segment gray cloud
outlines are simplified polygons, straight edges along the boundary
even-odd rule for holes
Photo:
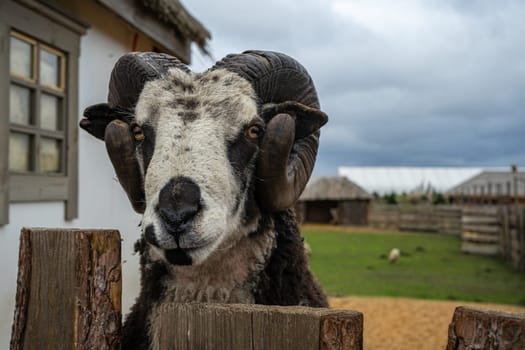
[[[323,108],[330,115],[330,122],[323,130],[316,174],[335,174],[338,165],[377,165],[506,166],[514,161],[525,166],[525,40],[525,3],[518,0],[457,2],[437,0],[431,1],[404,0],[393,3],[387,0],[309,1],[271,0],[263,2],[232,0],[217,2],[193,0],[186,5],[212,32],[211,50],[217,60],[228,53],[254,48],[282,51],[296,58],[306,66],[315,81]],[[196,53],[194,57],[196,70],[202,70],[212,63]]]

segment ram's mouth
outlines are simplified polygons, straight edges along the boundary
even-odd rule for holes
[[[164,254],[166,259],[170,264],[177,265],[190,265],[194,262],[190,254],[192,250],[193,251],[199,248],[197,248],[187,249],[178,248],[174,249],[164,250]]]

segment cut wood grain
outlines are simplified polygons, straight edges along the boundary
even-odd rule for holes
[[[446,350],[479,349],[497,349],[504,350],[525,349],[525,315],[504,312],[490,311],[485,311],[464,307],[458,307],[455,311],[452,321],[449,326],[448,342]]]

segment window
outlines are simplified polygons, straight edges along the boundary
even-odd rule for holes
[[[78,64],[80,37],[86,30],[86,25],[41,2],[28,0],[20,3],[10,1],[2,3],[0,14],[0,41],[8,45],[0,45],[0,225],[9,222],[9,203],[20,202],[65,201],[65,218],[69,220],[77,217],[78,205],[78,162],[77,158],[78,148]]]
[[[64,157],[65,134],[64,127],[65,123],[64,108],[66,104],[65,87],[65,70],[66,58],[64,53],[18,32],[12,31],[10,37],[10,55],[9,119],[10,123],[8,168],[11,173],[58,174],[65,174],[65,166],[67,161]]]

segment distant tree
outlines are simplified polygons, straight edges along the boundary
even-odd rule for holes
[[[446,204],[446,200],[445,196],[441,193],[437,192],[434,192],[433,195],[433,204],[436,205]]]
[[[395,192],[391,192],[390,194],[385,194],[385,197],[384,195],[383,199],[387,204],[398,204],[397,196]]]

